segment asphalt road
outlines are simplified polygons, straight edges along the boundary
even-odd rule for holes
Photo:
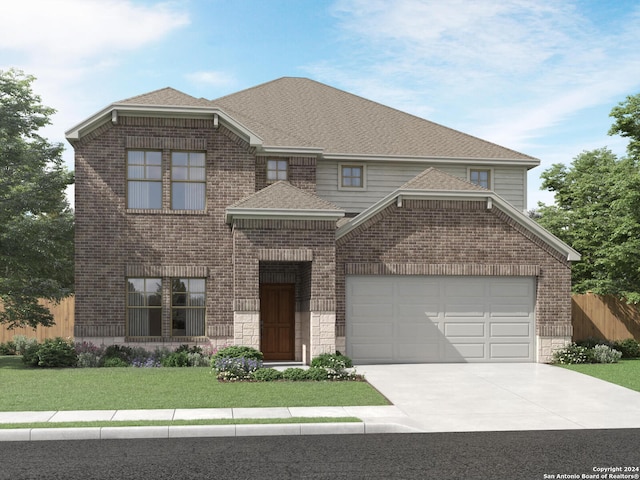
[[[511,432],[306,436],[106,441],[16,442],[0,442],[0,479],[5,480],[44,479],[48,480],[101,479],[117,480],[128,479],[196,479],[200,480],[239,479],[481,479],[624,478],[640,478],[640,430],[590,430]],[[612,477],[597,468],[629,468],[621,473],[629,477]]]

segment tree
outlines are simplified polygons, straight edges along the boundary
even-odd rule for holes
[[[41,98],[33,93],[31,86],[35,78],[12,69],[7,71],[0,70],[0,300],[3,306],[0,316],[0,323],[6,323],[11,328],[19,326],[53,325],[53,318],[49,310],[38,303],[38,298],[59,301],[73,292],[73,215],[65,196],[65,188],[73,182],[73,174],[64,167],[62,160],[63,145],[49,143],[36,132],[49,123],[54,110],[41,104]]]
[[[609,133],[614,134],[619,133],[630,138],[627,157],[619,158],[606,148],[580,153],[568,167],[562,164],[555,164],[542,174],[542,188],[555,192],[555,205],[548,206],[540,204],[536,214],[539,223],[581,253],[583,259],[572,266],[573,291],[580,294],[589,291],[599,294],[614,294],[636,304],[640,301],[640,210],[640,94],[628,99],[613,109],[611,116],[617,118]]]

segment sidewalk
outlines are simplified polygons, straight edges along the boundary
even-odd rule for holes
[[[169,421],[176,420],[285,418],[306,417],[357,417],[363,421],[359,423],[303,423],[219,425],[120,427],[116,426],[102,427],[0,429],[0,441],[73,440],[125,439],[142,438],[219,437],[281,435],[404,433],[421,431],[411,419],[398,408],[392,406],[335,407],[228,408],[212,409],[108,410],[66,411],[22,412],[0,412],[0,424],[45,422],[53,424],[63,422],[124,421],[149,420]]]

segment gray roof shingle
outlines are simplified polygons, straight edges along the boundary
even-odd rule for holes
[[[160,89],[144,94],[125,99],[114,104],[161,106],[178,106],[191,107],[195,106],[206,107],[211,107],[211,102],[203,98],[196,98],[184,93],[170,87]]]
[[[429,168],[424,171],[400,187],[400,190],[417,190],[440,191],[488,191],[485,188],[446,173],[434,168]]]
[[[302,190],[285,181],[279,181],[257,192],[242,199],[229,207],[235,209],[249,209],[254,210],[258,209],[273,210],[299,210],[297,211],[310,210],[335,211],[338,213],[344,211],[335,205],[311,193]]]

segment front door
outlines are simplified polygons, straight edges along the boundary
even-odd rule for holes
[[[261,284],[260,289],[261,340],[261,350],[264,356],[264,360],[279,361],[294,360],[295,330],[295,284]]]

